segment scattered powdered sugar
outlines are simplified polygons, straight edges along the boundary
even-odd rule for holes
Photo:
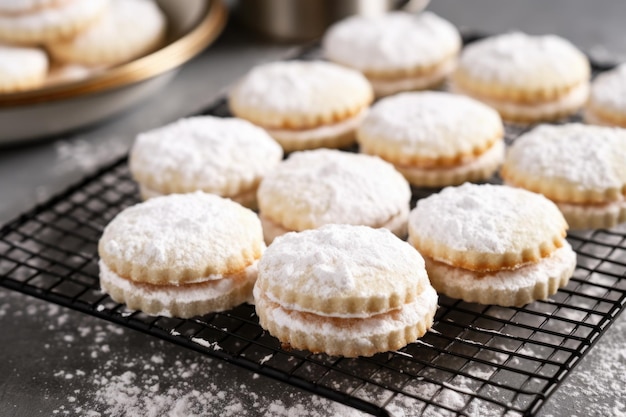
[[[450,23],[431,12],[412,14],[404,12],[393,12],[377,16],[355,16],[336,23],[327,31],[323,41],[324,54],[331,60],[364,71],[408,70],[418,67],[428,67],[439,64],[443,60],[455,55],[460,48],[461,42],[457,29]]]
[[[19,316],[16,306],[28,305],[29,326],[44,329],[46,344],[41,345],[42,355],[55,361],[42,366],[25,365],[25,372],[34,372],[36,376],[29,383],[41,388],[41,404],[44,409],[39,411],[42,415],[102,417],[131,416],[136,417],[192,417],[209,416],[230,417],[267,415],[289,417],[365,416],[362,412],[326,399],[317,397],[271,380],[260,380],[260,376],[247,371],[235,372],[219,361],[157,339],[146,340],[141,334],[106,322],[10,291],[0,290],[0,317],[12,320]],[[2,397],[9,402],[12,396]]]
[[[101,166],[120,157],[128,151],[128,145],[122,138],[111,140],[96,142],[87,141],[80,138],[69,141],[59,141],[55,142],[56,156],[57,160],[55,164],[54,169],[61,172],[69,172],[78,170],[84,173],[91,173]],[[41,194],[48,194],[42,189]]]

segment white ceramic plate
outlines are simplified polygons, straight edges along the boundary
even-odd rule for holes
[[[166,45],[150,54],[125,64],[114,67],[81,80],[13,94],[0,94],[0,145],[17,143],[56,135],[94,123],[119,113],[145,99],[172,79],[180,66],[199,53],[219,35],[227,20],[226,6],[219,0],[156,0],[168,18],[168,32]]]

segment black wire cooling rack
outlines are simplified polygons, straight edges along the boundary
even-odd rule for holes
[[[139,201],[138,189],[131,179],[125,158],[104,168],[59,195],[29,211],[0,229],[0,285],[144,332],[329,398],[374,415],[392,415],[399,410],[411,415],[513,416],[534,414],[623,309],[626,302],[626,227],[569,234],[568,239],[578,254],[577,267],[569,284],[549,300],[535,302],[521,308],[487,306],[441,297],[433,328],[420,340],[398,351],[378,354],[370,358],[349,359],[281,348],[279,343],[259,326],[253,307],[246,304],[229,311],[190,319],[155,317],[128,310],[101,292],[98,281],[97,242],[105,225],[121,210]],[[229,115],[225,100],[220,99],[203,113],[221,116]],[[524,129],[508,126],[507,143],[513,141]],[[415,189],[413,203],[433,191]]]

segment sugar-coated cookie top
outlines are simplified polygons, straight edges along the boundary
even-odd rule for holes
[[[621,114],[626,114],[626,64],[622,64],[612,70],[604,72],[598,75],[593,81],[590,96],[590,105]]]
[[[380,227],[394,216],[406,210],[410,200],[410,187],[402,175],[390,164],[377,157],[326,149],[295,152],[265,177],[260,186],[257,195],[260,210],[265,216],[291,230],[303,230],[333,223],[358,224]]]
[[[363,317],[397,308],[415,299],[429,284],[422,257],[415,249],[385,229],[374,229],[364,226],[328,225],[317,229],[297,233],[292,232],[277,238],[268,248],[260,262],[257,285],[269,299],[288,309],[338,317]]]
[[[262,176],[282,160],[282,148],[262,129],[244,120],[233,118],[222,118],[210,116],[200,116],[178,120],[171,124],[138,135],[130,154],[130,170],[140,183],[162,193],[177,192],[187,192],[198,190],[229,196],[256,185]]]
[[[423,255],[431,257],[438,261],[464,267],[474,270],[495,270],[504,267],[514,267],[521,263],[539,259],[547,255],[556,247],[560,247],[567,225],[563,216],[555,204],[541,195],[517,188],[499,185],[484,184],[480,185],[467,183],[457,187],[448,187],[439,192],[419,201],[409,217],[409,239]]]
[[[198,192],[189,194],[175,194],[154,198],[123,210],[107,225],[99,242],[99,255],[109,268],[121,277],[137,282],[145,282],[155,284],[174,284],[196,282],[220,278],[224,275],[240,272],[260,257],[264,247],[261,225],[255,213],[230,200],[206,193]]]
[[[460,71],[481,82],[503,85],[515,88],[532,90],[551,89],[555,87],[576,85],[587,80],[589,76],[589,64],[587,59],[578,49],[565,39],[555,35],[533,36],[519,32],[515,32],[487,38],[473,43],[465,47],[461,55],[459,66]]]
[[[331,121],[334,113],[341,114],[351,109],[364,107],[370,104],[373,94],[369,82],[358,72],[329,62],[319,61],[284,61],[260,65],[252,69],[234,88],[230,93],[229,99],[232,110],[238,115],[261,125],[270,127],[281,124],[283,116],[287,115],[316,117],[320,114],[328,114]]]
[[[498,113],[486,105],[468,97],[441,92],[413,92],[400,94],[383,99],[374,105],[357,131],[358,141],[368,147],[386,146],[384,152],[394,159],[395,154],[400,158],[416,156],[422,159],[435,161],[441,158],[453,158],[458,155],[469,154],[476,149],[482,149],[503,135],[502,121]]]
[[[33,74],[41,74],[46,72],[48,68],[48,58],[44,51],[38,48],[13,46],[5,45],[0,45],[0,86],[6,83],[10,83],[14,79],[24,77],[33,76]]]
[[[552,199],[567,202],[585,201],[590,198],[590,202],[597,201],[621,199],[626,192],[626,130],[618,128],[604,127],[574,123],[563,125],[542,125],[519,137],[508,151],[503,170],[505,180],[544,194]]]
[[[424,12],[418,15],[398,11],[375,17],[356,16],[340,21],[329,28],[323,40],[324,53],[328,59],[362,71],[382,72],[412,69],[418,67],[428,67],[436,65],[446,58],[453,56],[459,51],[461,44],[460,36],[456,28],[447,21],[430,12]]]

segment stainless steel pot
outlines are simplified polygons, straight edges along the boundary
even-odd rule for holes
[[[307,40],[316,38],[321,36],[330,24],[347,16],[356,14],[370,16],[379,15],[394,9],[405,8],[415,11],[420,10],[428,4],[428,0],[238,0],[235,4],[235,13],[245,25],[261,33],[274,39],[284,41]]]

